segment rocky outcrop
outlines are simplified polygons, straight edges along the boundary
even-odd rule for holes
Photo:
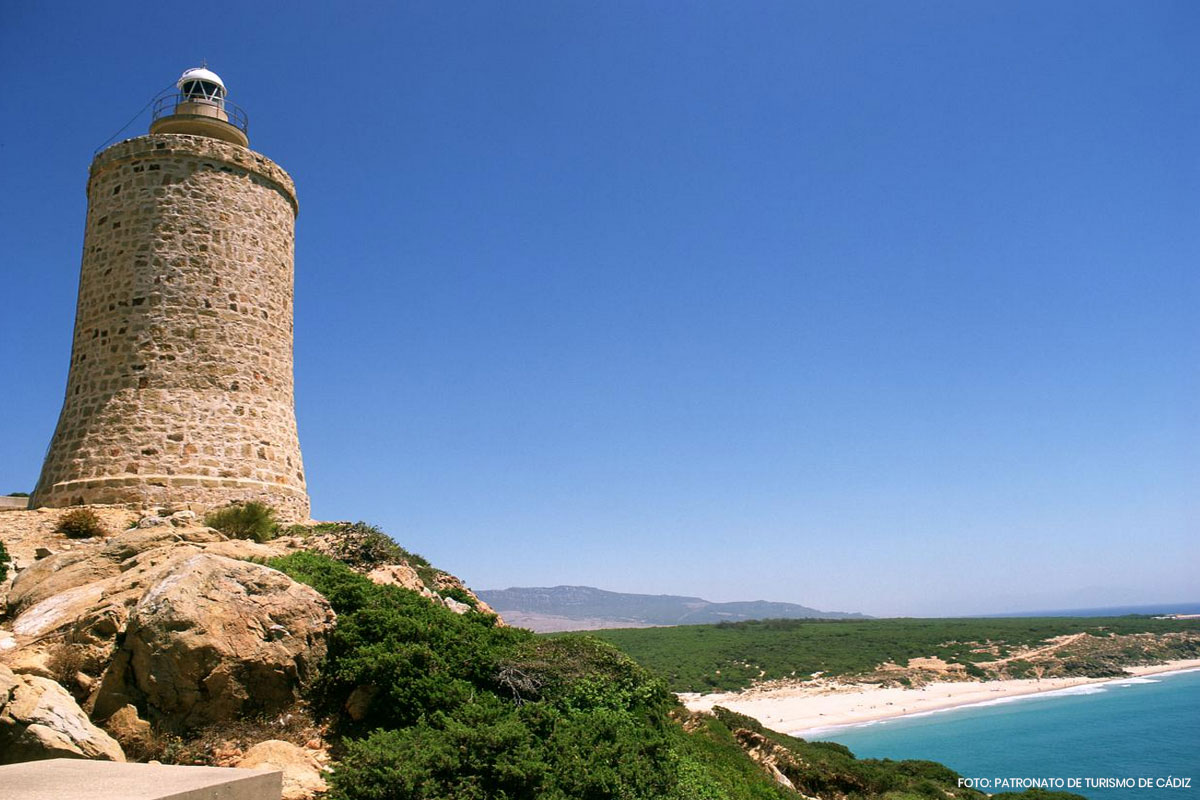
[[[132,705],[126,705],[111,715],[105,723],[104,727],[120,744],[123,750],[132,758],[150,751],[154,743],[154,736],[150,724],[139,716],[137,709]]]
[[[171,727],[186,729],[247,714],[278,711],[299,700],[299,692],[313,677],[325,651],[325,637],[335,621],[328,602],[315,591],[270,568],[203,552],[172,564],[147,589],[129,615],[123,643],[102,681],[95,703],[95,716],[101,718],[131,702],[148,710],[152,719],[168,720]]]
[[[416,592],[460,614],[475,612],[495,616],[498,625],[505,625],[497,613],[481,600],[456,577],[433,567],[424,559],[400,547],[380,530],[364,523],[337,522],[316,524],[311,535],[304,537],[304,548],[340,561],[378,584],[399,586]]]
[[[794,790],[806,800],[829,797],[868,796],[871,788],[857,775],[825,765],[816,765],[805,760],[784,746],[772,740],[762,732],[739,727],[733,731],[734,738],[751,759],[757,763],[780,785]]]
[[[305,800],[327,790],[320,753],[282,740],[267,740],[250,748],[234,766],[249,769],[282,770],[282,800]]]
[[[46,678],[30,675],[18,675],[0,665],[0,764],[62,757],[125,761],[120,745],[105,732],[92,724],[71,695],[57,683]]]
[[[151,516],[121,533],[86,543],[47,541],[62,549],[32,562],[16,576],[7,593],[8,615],[0,660],[15,671],[55,679],[74,692],[96,720],[103,721],[124,706],[133,705],[147,720],[175,730],[235,718],[244,713],[282,709],[296,701],[324,655],[324,639],[335,618],[327,602],[316,592],[277,571],[243,559],[267,559],[299,548],[295,538],[264,544],[229,538],[214,530],[198,526],[187,512],[168,517]],[[25,519],[45,536],[46,520],[30,511]]]
[[[357,686],[350,694],[343,705],[343,709],[353,721],[360,722],[367,717],[372,703],[378,693],[378,686]]]
[[[224,536],[206,528],[182,531],[167,527],[145,529],[135,528],[102,541],[91,547],[55,554],[37,561],[18,575],[8,593],[8,613],[16,616],[18,625],[24,626],[26,633],[38,634],[52,630],[61,617],[73,615],[58,612],[72,608],[74,598],[101,592],[108,600],[122,601],[127,593],[139,589],[139,579],[157,567],[189,554],[202,552],[203,546],[224,541]],[[51,598],[57,602],[43,604],[36,615],[25,613]],[[112,582],[109,578],[118,578],[122,581]]]
[[[373,582],[380,585],[394,585],[417,592],[423,596],[431,599],[435,597],[434,593],[426,586],[417,572],[407,564],[389,564],[376,567],[367,573],[367,577]]]
[[[740,729],[734,732],[735,737],[750,758],[757,763],[780,785],[795,792],[797,788],[779,767],[781,757],[789,767],[794,760],[786,750],[777,746],[760,733],[744,729]]]
[[[8,590],[16,575],[40,559],[62,552],[69,552],[75,549],[89,549],[94,546],[94,540],[74,540],[56,531],[59,520],[72,509],[37,509],[26,511],[11,511],[0,514],[0,539],[11,558],[8,577],[0,582],[0,613],[4,612]],[[124,530],[129,524],[137,519],[137,513],[126,509],[97,506],[90,509],[96,514],[104,528],[110,531]]]
[[[498,626],[506,625],[497,612],[482,600],[457,577],[448,573],[440,572],[435,576],[434,589],[446,607],[460,614],[470,611],[496,616]]]
[[[150,757],[173,732],[186,737],[212,723],[237,723],[263,713],[292,712],[325,656],[325,638],[336,621],[329,605],[317,592],[258,562],[305,549],[338,556],[374,581],[407,589],[462,613],[491,613],[461,582],[419,560],[409,563],[408,554],[370,526],[336,524],[307,529],[264,543],[235,539],[202,525],[191,511],[158,510],[140,514],[125,508],[94,507],[109,534],[75,541],[54,531],[64,509],[9,512],[0,517],[0,538],[14,555],[15,574],[0,585],[0,663],[24,687],[34,686],[73,722],[64,726],[80,735],[44,733],[38,721],[6,721],[9,738],[19,736],[24,752],[72,753],[86,757],[113,757],[123,749],[132,758]],[[374,687],[365,687],[352,698],[360,704],[368,702]],[[324,743],[316,736],[318,758]]]

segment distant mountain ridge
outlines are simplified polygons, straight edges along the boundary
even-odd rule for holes
[[[870,619],[862,613],[827,612],[797,604],[759,600],[716,603],[697,597],[619,593],[586,586],[556,586],[552,587],[516,587],[507,589],[477,591],[477,595],[511,623],[541,632],[626,627],[668,626],[779,618]]]

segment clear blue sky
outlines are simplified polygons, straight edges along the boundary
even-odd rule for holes
[[[0,492],[32,489],[65,389],[91,152],[182,70],[206,58],[250,116],[251,146],[288,168],[298,184],[296,359],[298,418],[316,517],[369,520],[478,588],[573,583],[626,591],[696,594],[717,600],[766,598],[876,614],[951,613],[1198,599],[1200,554],[1200,5],[1193,2],[550,2],[511,3],[5,3],[0,11],[3,280]],[[145,133],[145,116],[125,136]]]

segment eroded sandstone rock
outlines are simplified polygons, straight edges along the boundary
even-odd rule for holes
[[[278,572],[244,560],[265,560],[303,549],[328,551],[337,534],[292,534],[264,543],[230,538],[197,522],[192,512],[171,513],[168,524],[129,528],[145,515],[125,509],[100,509],[112,534],[88,541],[68,540],[53,531],[59,511],[9,512],[0,523],[0,538],[24,559],[6,594],[7,612],[0,635],[0,663],[16,673],[50,678],[70,689],[96,722],[105,723],[125,707],[135,708],[145,720],[177,731],[261,711],[280,710],[296,700],[323,657],[325,636],[335,617],[319,594]],[[374,581],[400,586],[468,614],[473,596],[455,577],[439,573],[419,573],[407,562],[362,568]],[[53,545],[53,553],[38,561],[31,558],[42,544]],[[480,602],[477,611],[491,611]]]
[[[373,582],[380,585],[394,585],[420,593],[424,597],[433,598],[434,594],[424,583],[416,571],[407,564],[389,564],[378,566],[367,573],[367,577]]]
[[[154,737],[150,724],[139,716],[137,709],[132,705],[126,705],[110,716],[103,726],[132,757],[137,757],[137,753],[146,753],[152,748]]]
[[[304,748],[288,742],[279,740],[268,740],[252,746],[235,765],[240,768],[282,770],[283,775],[282,800],[307,800],[327,790],[319,754],[313,750]]]
[[[53,680],[31,675],[18,675],[0,665],[0,763],[15,763],[24,761],[64,757],[124,761],[125,757],[119,744],[105,732],[93,725],[69,693]]]
[[[130,614],[122,645],[105,675],[94,705],[98,719],[131,702],[178,728],[188,728],[252,713],[273,712],[294,703],[325,655],[325,637],[336,619],[327,601],[315,591],[268,567],[201,552],[175,563],[148,588]]]

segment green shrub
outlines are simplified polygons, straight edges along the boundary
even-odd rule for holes
[[[352,742],[332,778],[335,796],[349,800],[388,800],[404,798],[427,800],[457,800],[461,798],[524,798],[537,796],[550,768],[534,734],[522,721],[517,712],[493,697],[485,695],[449,714],[400,730],[377,730],[365,739]]]
[[[278,526],[275,517],[275,510],[269,506],[256,502],[248,502],[241,504],[236,504],[212,511],[204,517],[204,524],[234,538],[251,539],[257,542],[269,541],[277,536]]]
[[[0,540],[0,582],[6,579],[10,562],[10,557],[3,542]]]
[[[374,584],[368,579],[336,560],[310,551],[299,551],[286,556],[270,559],[266,564],[287,574],[294,579],[312,587],[325,597],[339,616],[350,614],[365,606],[373,595]]]
[[[460,586],[452,586],[438,590],[438,592],[442,597],[450,598],[470,606],[472,609],[477,608],[477,601],[470,593]]]
[[[336,730],[345,736],[345,756],[333,774],[334,796],[343,800],[471,798],[660,798],[672,795],[677,764],[666,713],[675,703],[664,686],[614,647],[585,636],[542,639],[523,629],[496,627],[494,617],[477,614],[458,615],[411,590],[375,584],[334,558],[301,551],[267,562],[327,596],[339,618],[328,640],[328,656],[311,694],[315,707],[333,716]],[[344,715],[347,700],[359,687],[369,687],[370,700],[357,722]]]
[[[312,532],[314,527],[298,523],[294,523],[285,527],[281,526],[277,532],[277,536],[295,536],[304,537],[309,536]]]
[[[727,725],[714,717],[696,717],[689,726],[691,733],[684,733],[682,729],[675,729],[678,782],[670,800],[795,800],[796,794],[779,786],[759,765],[746,756]]]
[[[1008,677],[1018,679],[1022,679],[1032,676],[1033,665],[1029,661],[1022,659],[1015,659],[1005,663],[1004,670]]]
[[[846,746],[834,742],[824,741],[808,742],[811,747],[821,749],[829,750],[853,758],[853,753]]]
[[[334,796],[343,800],[409,798],[425,800],[456,800],[460,798],[627,798],[631,800],[669,797],[677,782],[677,760],[665,715],[648,715],[626,710],[605,709],[573,714],[547,701],[515,705],[483,692],[448,712],[435,712],[401,729],[377,729],[365,738],[347,743],[346,754],[333,773]]]
[[[533,637],[522,629],[494,627],[494,617],[475,614],[458,615],[412,591],[395,586],[378,586],[335,559],[308,552],[302,552],[271,560],[268,564],[315,588],[328,599],[340,618],[328,641],[328,661],[315,689],[317,701],[333,712],[341,708],[354,690],[361,686],[374,688],[375,698],[362,721],[364,730],[380,726],[407,726],[415,723],[424,714],[452,710],[479,692],[494,688],[500,656],[517,641]]]
[[[426,584],[432,586],[432,579],[438,573],[425,558],[402,547],[378,527],[361,521],[353,523],[346,522],[320,523],[310,528],[311,532],[324,535],[328,538],[331,556],[356,569],[368,570],[383,564],[407,563],[419,573]]]
[[[29,493],[25,492],[10,492],[5,496],[12,497],[30,497]]]
[[[87,538],[105,535],[105,529],[98,516],[93,510],[86,508],[79,508],[70,511],[61,517],[55,529],[59,533],[71,538]]]

